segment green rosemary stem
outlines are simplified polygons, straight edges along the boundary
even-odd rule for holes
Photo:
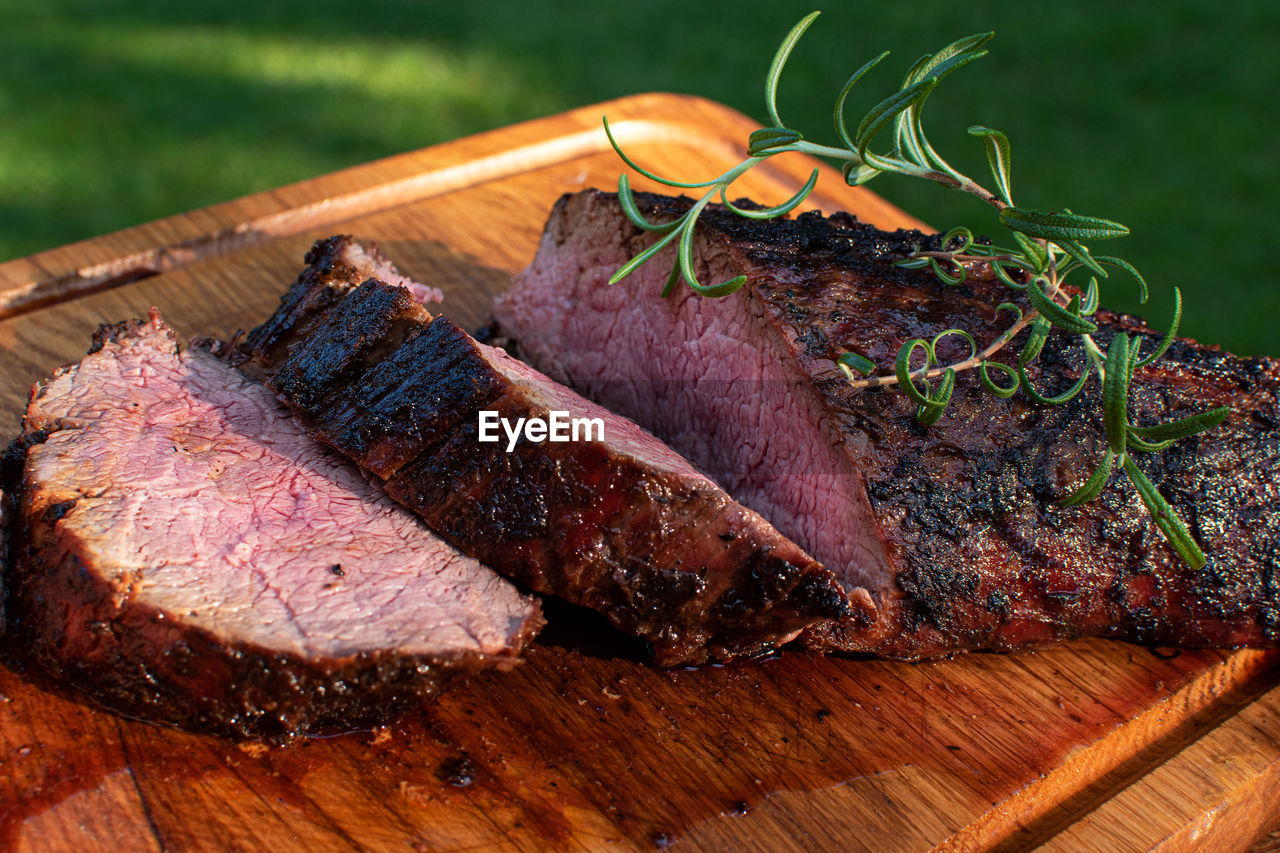
[[[933,170],[922,169],[908,164],[903,165],[907,168],[902,169],[901,173],[920,177],[969,194],[991,205],[999,211],[1009,207],[1007,203],[968,177],[963,176],[959,179],[949,173]]]
[[[881,169],[932,181],[974,196],[990,204],[998,210],[1009,207],[1004,201],[967,176],[925,168],[896,158],[878,157],[878,161],[886,165],[892,165],[892,169]],[[770,149],[770,155],[791,151],[838,161],[842,166],[847,164],[853,170],[867,163],[852,150],[801,140],[791,144]]]
[[[1022,259],[1012,254],[1004,254],[979,256],[973,255],[958,255],[952,252],[942,251],[917,251],[913,257],[924,258],[932,258],[949,261],[960,265],[971,264],[988,264],[995,261],[1013,262]]]
[[[766,159],[765,157],[749,157],[725,173],[717,180],[716,185],[709,194],[719,193],[719,187],[727,187],[759,163]]]
[[[853,162],[855,166],[863,165],[863,161],[853,152],[847,149],[824,145],[803,140],[776,150],[781,151],[793,151],[826,158]]]
[[[1017,334],[1037,319],[1041,315],[1031,308],[1016,322],[998,338],[984,349],[969,358],[951,365],[941,366],[926,370],[919,370],[910,375],[915,379],[933,379],[945,374],[947,370],[953,370],[957,373],[976,368],[1008,345]],[[857,389],[896,386],[899,382],[897,375],[884,375],[862,379],[849,380],[850,387]]]

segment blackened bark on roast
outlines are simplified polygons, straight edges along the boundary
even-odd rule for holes
[[[874,626],[836,619],[806,633],[811,646],[916,659],[974,649],[1025,649],[1088,634],[1151,644],[1223,647],[1276,644],[1280,623],[1280,363],[1271,358],[1242,358],[1185,339],[1135,376],[1129,408],[1138,425],[1161,423],[1225,404],[1233,409],[1225,425],[1157,454],[1136,454],[1135,460],[1176,508],[1210,559],[1202,570],[1190,570],[1166,543],[1125,477],[1118,473],[1099,500],[1075,509],[1056,504],[1091,472],[1105,449],[1096,381],[1064,407],[1039,406],[1020,395],[1004,402],[982,391],[972,370],[961,374],[948,413],[931,429],[916,424],[913,404],[899,391],[853,390],[836,366],[839,355],[855,350],[889,374],[901,343],[956,327],[973,331],[983,346],[1010,322],[993,308],[1013,295],[994,279],[972,274],[961,286],[945,287],[929,274],[892,265],[920,246],[937,248],[937,237],[908,231],[881,232],[844,214],[765,222],[746,220],[713,206],[703,213],[694,243],[696,271],[704,284],[747,275],[748,285],[730,298],[660,297],[671,258],[664,253],[613,288],[604,279],[653,240],[627,221],[614,195],[589,190],[557,202],[536,258],[495,306],[495,319],[529,363],[657,433],[838,574],[853,600],[870,596],[880,612]],[[1085,364],[1081,350],[1055,334],[1030,376],[1043,394],[1065,390]],[[1099,312],[1097,341],[1104,349],[1117,332],[1141,336],[1147,353],[1162,337],[1135,317]],[[690,200],[639,195],[640,208],[653,221],[671,220],[689,208]],[[1021,336],[999,358],[1008,361],[1021,350]]]
[[[851,609],[833,576],[756,514],[742,507],[675,453],[631,423],[592,404],[498,350],[478,343],[448,320],[411,305],[406,291],[361,277],[352,264],[345,283],[323,274],[342,267],[343,239],[320,242],[308,257],[310,265],[283,299],[278,313],[249,335],[243,353],[265,373],[267,384],[309,424],[315,435],[382,479],[388,492],[456,546],[537,591],[554,594],[604,613],[616,627],[647,639],[663,664],[690,663],[763,653],[788,640],[815,621],[849,614]],[[562,442],[520,440],[510,453],[505,432],[497,442],[480,442],[477,423],[482,409],[512,422],[564,410],[572,418],[599,418],[604,438]]]
[[[98,331],[91,355],[33,388],[22,435],[5,456],[6,490],[17,494],[11,566],[6,571],[10,646],[107,708],[138,718],[233,736],[280,739],[367,727],[426,700],[454,673],[486,667],[510,668],[541,623],[538,606],[485,567],[455,551],[368,483],[354,466],[311,439],[268,391],[205,351],[178,352],[172,333],[153,311],[150,321],[115,324]]]
[[[342,234],[317,241],[304,257],[306,265],[299,277],[282,298],[280,306],[270,318],[251,332],[246,347],[259,354],[257,359],[241,364],[246,370],[270,370],[287,354],[292,343],[305,337],[326,314],[326,310],[341,300],[352,287],[366,280],[375,279],[399,285],[401,289],[397,294],[402,308],[409,307],[407,299],[415,305],[442,299],[440,292],[400,275],[391,262],[374,247],[364,247]]]

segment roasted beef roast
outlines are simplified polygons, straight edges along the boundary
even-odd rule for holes
[[[386,490],[454,545],[534,589],[598,610],[620,628],[649,640],[662,663],[690,663],[768,652],[818,620],[848,617],[853,609],[833,576],[756,513],[743,507],[656,438],[492,347],[479,343],[444,317],[431,317],[414,293],[370,277],[364,252],[344,236],[318,242],[307,257],[307,266],[273,317],[250,334],[242,348],[246,370],[257,371],[320,440],[340,450],[383,481]],[[556,443],[526,432],[513,444],[503,428],[497,441],[481,441],[481,417],[486,412],[513,425],[527,418],[549,421],[554,411],[571,420],[596,420],[603,429]]]
[[[34,387],[21,437],[10,450],[7,466],[18,490],[11,569],[7,572],[9,632],[16,647],[105,706],[141,718],[239,736],[289,737],[295,734],[341,730],[376,722],[430,695],[451,672],[484,667],[508,668],[542,622],[537,604],[493,572],[451,548],[367,481],[354,465],[313,441],[267,390],[204,350],[178,351],[173,335],[154,312],[150,319],[100,329],[90,356]]]
[[[890,374],[900,344],[956,327],[993,335],[1008,322],[992,310],[1011,295],[998,282],[974,276],[958,287],[892,263],[939,238],[906,231],[884,233],[842,214],[761,223],[712,207],[703,213],[694,243],[696,273],[704,284],[746,275],[749,284],[726,299],[701,298],[682,287],[668,299],[660,296],[671,264],[669,251],[610,288],[607,278],[654,239],[630,223],[613,195],[588,190],[557,202],[535,259],[493,309],[500,328],[518,341],[518,354],[539,369],[654,432],[837,573],[853,604],[875,602],[873,620],[864,606],[806,632],[810,646],[912,659],[975,649],[1020,650],[1087,634],[1151,644],[1227,647],[1275,643],[1280,632],[1280,363],[1270,358],[1241,358],[1184,340],[1135,376],[1129,408],[1139,425],[1165,421],[1225,404],[1233,411],[1222,427],[1135,461],[1176,508],[1209,558],[1203,570],[1188,569],[1163,539],[1128,482],[1119,473],[1097,501],[1073,509],[1056,504],[1087,478],[1105,448],[1096,383],[1063,407],[1038,406],[1021,395],[1002,401],[983,391],[972,371],[960,374],[951,407],[931,429],[916,423],[913,403],[896,390],[853,390],[837,366],[841,354],[856,351]],[[1031,377],[1043,393],[1067,388],[1083,365],[1083,352],[1052,337]],[[1117,331],[1142,336],[1148,352],[1161,337],[1134,317],[1099,312],[1097,341],[1104,349]],[[653,222],[673,219],[688,209],[690,200],[639,195],[641,209]],[[1020,338],[1004,354],[1020,352]]]

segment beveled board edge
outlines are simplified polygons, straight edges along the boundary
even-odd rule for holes
[[[93,292],[170,271],[211,256],[229,253],[279,237],[326,226],[610,149],[600,118],[607,113],[615,137],[624,146],[667,142],[723,150],[728,161],[745,157],[745,139],[758,125],[748,117],[716,102],[692,96],[652,93],[618,99],[413,151],[71,244],[0,264],[0,319]],[[856,188],[854,209],[866,220],[887,227],[924,227],[922,223],[866,190]],[[823,164],[828,180],[843,183],[836,169]],[[728,140],[742,140],[742,150]]]

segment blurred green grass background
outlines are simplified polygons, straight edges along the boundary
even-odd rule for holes
[[[402,151],[642,90],[686,92],[713,98],[763,120],[762,77],[780,38],[816,2],[661,2],[453,2],[285,0],[279,2],[62,0],[0,2],[0,259],[18,256]],[[830,105],[850,72],[884,48],[894,51],[851,98],[851,118],[894,88],[911,61],[961,35],[995,29],[990,56],[947,79],[925,111],[930,138],[947,158],[986,181],[986,161],[964,128],[979,123],[1003,129],[1013,142],[1015,198],[1024,205],[1073,210],[1123,221],[1134,233],[1105,247],[1137,264],[1152,284],[1153,300],[1141,309],[1160,328],[1168,321],[1173,283],[1187,296],[1183,333],[1245,353],[1280,354],[1280,291],[1270,254],[1280,235],[1270,211],[1280,189],[1277,97],[1280,81],[1280,5],[1272,2],[1124,4],[1102,0],[1048,4],[1001,0],[985,3],[830,3],[795,53],[781,84],[781,117],[817,141],[832,141]],[[939,227],[968,223],[975,231],[996,230],[986,209],[967,196],[887,175],[869,187]],[[1139,311],[1132,284],[1115,275],[1104,287],[1104,305]]]

